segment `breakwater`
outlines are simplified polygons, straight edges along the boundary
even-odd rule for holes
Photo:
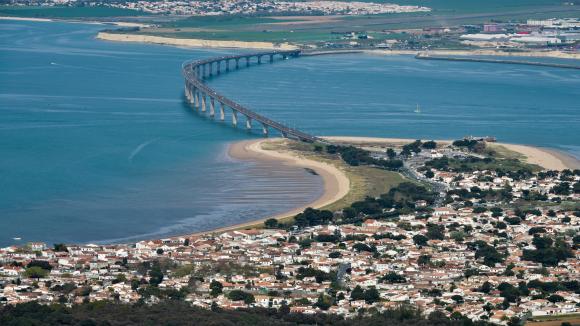
[[[555,63],[532,61],[509,60],[501,59],[495,59],[473,58],[459,57],[437,56],[433,56],[425,54],[419,54],[415,56],[416,59],[427,60],[457,61],[464,62],[485,63],[508,64],[528,65],[560,68],[571,69],[580,69],[580,65],[574,65]]]

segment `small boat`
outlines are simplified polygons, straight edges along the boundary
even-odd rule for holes
[[[421,113],[421,110],[419,104],[417,104],[417,106],[414,112],[417,113]]]
[[[13,240],[19,241],[22,239],[19,237],[14,237]]]

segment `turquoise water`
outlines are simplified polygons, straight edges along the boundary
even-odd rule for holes
[[[14,243],[13,237],[22,237],[21,242],[37,240],[52,242],[101,242],[124,241],[204,230],[264,217],[308,202],[320,194],[320,179],[303,170],[233,160],[224,153],[228,143],[257,136],[196,115],[183,102],[183,85],[179,70],[182,61],[221,54],[226,52],[97,41],[93,36],[103,26],[76,24],[17,22],[0,21],[0,246]],[[269,116],[318,135],[349,135],[446,139],[472,134],[497,136],[501,141],[555,147],[580,157],[580,71],[541,67],[450,62],[420,61],[404,56],[389,57],[345,55],[296,59],[239,71],[209,82],[225,94]],[[422,107],[420,115],[414,112],[417,103]]]
[[[188,59],[212,56],[221,52],[136,44],[127,44],[96,41],[94,35],[102,26],[77,24],[12,22],[0,21],[0,246],[14,243],[13,237],[22,237],[21,242],[37,240],[57,242],[123,241],[203,230],[253,220],[307,203],[320,194],[321,179],[303,170],[236,162],[225,155],[228,142],[255,137],[225,126],[219,127],[195,115],[183,103],[183,83],[180,74],[181,63]]]
[[[212,80],[211,84],[239,101],[270,117],[318,135],[342,135],[434,139],[457,139],[467,135],[494,136],[500,141],[557,148],[580,158],[580,70],[521,65],[418,60],[410,56],[381,56],[339,55],[302,58],[273,65],[265,65]],[[415,112],[418,103],[422,112]]]

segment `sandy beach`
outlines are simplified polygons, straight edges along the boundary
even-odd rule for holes
[[[145,35],[125,34],[103,32],[99,32],[96,37],[98,39],[110,41],[130,42],[149,43],[167,45],[192,47],[215,48],[236,48],[259,49],[268,49],[289,50],[298,49],[296,47],[286,43],[277,44],[270,42],[256,42],[234,41],[207,40],[203,39],[184,39]]]
[[[194,233],[188,236],[196,236],[207,234],[225,232],[233,230],[254,227],[259,225],[268,219],[273,218],[279,219],[294,216],[301,212],[307,207],[318,208],[324,207],[337,201],[344,197],[350,191],[350,181],[344,172],[332,165],[298,156],[289,152],[285,152],[263,149],[262,145],[267,142],[274,142],[283,141],[283,138],[271,138],[267,139],[263,139],[243,141],[231,144],[228,150],[228,154],[234,159],[255,161],[259,160],[266,161],[276,161],[283,165],[291,167],[307,168],[313,170],[323,179],[324,191],[322,196],[309,203],[285,212],[240,224],[225,227],[207,231]]]

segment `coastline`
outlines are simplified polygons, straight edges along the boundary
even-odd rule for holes
[[[257,42],[235,41],[223,41],[217,40],[174,38],[147,35],[125,34],[103,32],[99,32],[96,37],[97,39],[109,41],[147,43],[177,46],[195,47],[212,48],[235,48],[258,49],[296,50],[298,47],[285,43],[277,44],[270,42]]]
[[[232,157],[239,160],[266,161],[276,161],[287,166],[311,169],[319,175],[323,181],[324,192],[320,197],[306,204],[286,212],[281,213],[268,217],[277,219],[296,215],[308,207],[319,208],[326,206],[335,202],[346,196],[350,189],[350,181],[344,172],[333,165],[313,160],[298,156],[288,151],[265,150],[262,145],[266,143],[272,143],[284,141],[284,138],[270,138],[264,139],[244,141],[233,143],[228,150],[228,154]]]
[[[281,213],[242,223],[210,230],[174,237],[175,238],[194,237],[208,234],[219,233],[240,229],[256,227],[271,218],[280,219],[294,216],[301,212],[308,207],[319,208],[329,205],[341,199],[349,193],[350,189],[350,180],[343,171],[332,165],[298,156],[286,151],[285,152],[263,149],[262,144],[267,143],[283,141],[283,138],[269,138],[267,139],[249,140],[232,143],[228,149],[228,155],[235,159],[247,161],[275,161],[290,167],[310,169],[322,178],[324,190],[321,196],[306,204]]]
[[[35,22],[52,22],[75,23],[89,24],[102,25],[115,25],[121,27],[150,27],[150,24],[137,23],[131,22],[99,21],[83,20],[65,19],[45,18],[23,17],[0,16],[0,20],[28,21]]]
[[[533,51],[511,52],[489,49],[477,49],[475,50],[429,50],[428,53],[434,55],[479,56],[492,56],[515,57],[555,58],[564,59],[575,59],[580,60],[580,53],[573,53],[557,51]],[[364,53],[378,55],[411,55],[415,56],[426,51],[402,50],[366,50]]]
[[[549,170],[580,169],[580,160],[564,152],[555,149],[538,147],[534,146],[526,145],[502,143],[487,143],[492,148],[498,146],[517,153],[525,157],[525,161],[530,164],[534,164]],[[323,138],[334,141],[340,141],[358,144],[368,143],[375,144],[385,144],[399,146],[415,141],[415,139],[385,138],[373,137],[352,137],[332,136]],[[452,140],[435,140],[436,142],[447,145],[451,144]]]
[[[177,238],[191,237],[257,227],[261,225],[265,220],[272,218],[279,219],[293,216],[301,212],[307,207],[320,208],[331,204],[346,196],[350,189],[350,181],[344,172],[332,165],[304,158],[287,151],[283,152],[263,149],[261,145],[271,142],[282,141],[282,137],[242,141],[230,144],[228,155],[239,160],[262,161],[277,161],[281,164],[293,167],[308,168],[313,170],[323,178],[324,192],[320,197],[309,203],[285,212],[250,221],[243,223],[195,233],[172,237]],[[558,150],[525,145],[500,143],[490,143],[492,147],[502,147],[523,156],[527,163],[539,165],[544,169],[552,170],[575,169],[580,168],[580,161],[574,157]],[[415,139],[367,137],[329,136],[322,138],[338,142],[357,144],[400,146],[415,141]],[[436,142],[447,145],[451,144],[452,140],[435,140]]]

